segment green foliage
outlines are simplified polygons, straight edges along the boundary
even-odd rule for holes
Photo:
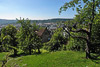
[[[81,10],[82,8],[87,8],[86,10],[89,10],[91,14],[91,10],[92,8],[90,8],[92,5],[93,4],[93,0],[71,0],[70,2],[67,2],[60,8],[59,13],[61,13],[62,11],[66,11],[68,8],[72,8],[74,10],[76,6],[76,10],[77,12],[80,13]],[[100,0],[95,0],[95,7],[96,9],[99,10],[99,7],[100,7]],[[84,5],[81,5],[82,3],[84,3]],[[88,8],[87,7],[88,7]]]
[[[100,44],[100,23],[95,23],[97,24],[93,24],[92,33],[92,42],[95,43]]]
[[[89,45],[91,42],[91,45],[94,41],[96,44],[98,40],[99,43],[100,40],[98,39],[100,39],[98,35],[99,35],[99,26],[100,28],[99,24],[94,24],[99,22],[96,21],[99,21],[98,17],[100,16],[97,17],[95,16],[99,14],[100,0],[73,0],[69,2],[66,2],[60,9],[60,14],[62,11],[66,11],[68,8],[72,8],[72,9],[76,7],[76,9],[78,13],[74,19],[73,22],[69,23],[67,23],[67,26],[70,30],[69,31],[71,35],[77,37],[77,38],[80,37],[85,37],[86,40],[90,42]],[[72,39],[71,37],[71,40],[69,42],[70,45],[68,45],[68,48],[72,50],[76,49],[77,51],[77,47],[81,47],[82,49],[85,47],[82,47],[78,44],[84,45],[82,44],[86,45],[85,44],[84,40],[80,39],[82,40],[76,39]],[[88,32],[89,32],[88,36],[85,32],[83,35],[83,32],[77,33],[76,32],[72,33],[71,30],[77,31],[79,29],[83,29]],[[85,3],[84,4],[82,7],[81,3]],[[90,27],[89,26],[89,23],[91,23],[91,26]],[[93,28],[90,29],[90,28],[91,27]],[[92,38],[91,36],[92,33]],[[91,41],[89,40],[92,39]]]
[[[17,47],[16,37],[16,33],[17,33],[16,27],[15,27],[12,25],[7,25],[6,27],[2,28],[1,33],[1,38],[2,46],[4,51],[8,51],[10,49],[15,49],[10,47],[10,46]]]
[[[68,2],[65,3],[60,9],[59,13],[61,13],[62,11],[66,11],[68,8],[72,8],[74,10],[75,7],[78,6],[77,9],[79,10],[79,8],[82,8],[81,3],[82,1],[84,1],[84,3],[87,2],[88,0],[87,1],[84,1],[84,0],[81,1],[81,0],[72,0],[72,1]],[[78,8],[79,7],[79,8]]]
[[[76,10],[78,14],[76,16],[74,20],[75,22],[81,23],[81,24],[86,23],[86,24],[90,22],[93,22],[93,19],[99,11],[99,8],[100,8],[100,0],[95,0],[93,1],[93,0],[72,0],[72,1],[68,2],[65,3],[60,9],[59,13],[61,13],[62,11],[66,11],[69,8],[75,9],[76,6]],[[81,5],[81,3],[84,3],[84,5]],[[93,8],[93,5],[94,5],[94,8]],[[93,11],[95,12],[93,13]],[[95,15],[93,16],[93,14]],[[93,3],[95,3],[93,4]]]
[[[85,51],[86,46],[84,45],[86,45],[86,41],[82,40],[84,39],[70,37],[68,43],[66,47],[68,51],[69,50],[81,51]],[[73,28],[74,23],[75,25],[75,21],[69,21],[65,22],[65,24],[66,25],[68,29],[75,30],[76,30],[75,28]],[[86,37],[86,33],[76,32],[78,33],[72,32],[69,30],[68,30],[72,36],[76,36],[81,37],[81,36]],[[83,24],[80,24],[80,23],[76,25],[76,26],[77,30],[78,28],[83,28],[84,30],[87,26]],[[74,20],[75,20],[75,19],[74,18]]]
[[[50,41],[46,43],[46,47],[51,51],[58,50],[62,50],[60,49],[64,46],[62,45],[66,43],[68,39],[65,37],[64,37],[62,28],[58,28],[52,36],[51,40]]]
[[[67,46],[67,50],[68,50],[81,51],[85,51],[85,47],[86,49],[85,44],[87,43],[83,40],[82,40],[75,38],[70,38],[70,40],[67,45],[66,48]]]
[[[99,48],[100,42],[100,14],[97,14],[95,18],[95,23],[93,23],[92,28],[92,38],[91,36],[92,45],[93,49],[92,47],[92,52],[94,52],[99,53],[100,51],[100,46]]]
[[[2,66],[2,61],[4,58],[6,54],[7,53],[4,52],[0,53],[0,67]]]
[[[41,39],[36,33],[37,30],[39,29],[37,25],[35,24],[37,23],[32,24],[31,25],[30,20],[26,19],[27,20],[21,19],[23,20],[18,20],[18,23],[22,24],[21,25],[20,29],[17,34],[17,38],[19,38],[17,40],[19,44],[19,45],[24,52],[26,53],[30,53],[31,55],[32,49],[40,49],[42,45],[41,44]]]

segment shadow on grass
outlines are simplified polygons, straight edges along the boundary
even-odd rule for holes
[[[4,53],[5,52],[5,53],[10,51],[1,51],[0,52],[0,53]]]
[[[98,54],[92,54],[91,59],[92,61],[98,64],[100,64],[100,53]]]
[[[13,54],[8,57],[10,57],[15,58],[28,55],[30,54],[21,53],[19,54],[16,55],[16,56]]]
[[[19,54],[16,55],[16,56],[13,54],[8,57],[10,57],[15,58],[23,56],[27,56],[31,54],[21,53]],[[30,55],[37,55],[44,54],[48,54],[50,52],[41,53],[35,52]]]

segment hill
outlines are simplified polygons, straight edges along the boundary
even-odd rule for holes
[[[74,19],[70,19],[60,18],[55,18],[53,19],[41,20],[32,20],[33,22],[40,23],[48,23],[52,22],[52,23],[64,21],[72,20]]]
[[[16,22],[16,20],[12,20],[0,19],[0,25],[9,24],[17,23]]]
[[[50,23],[50,22],[54,23],[60,21],[66,21],[71,20],[73,19],[69,19],[59,18],[54,18],[56,19],[52,19],[42,20],[31,20],[31,22],[42,23]],[[12,20],[0,19],[0,25],[7,24],[14,24],[18,21],[16,20]]]
[[[11,58],[6,65],[8,67],[12,66],[13,67],[99,67],[100,65],[100,63],[99,65],[100,60],[95,60],[85,59],[84,56],[85,58],[85,53],[83,52],[67,51],[58,51],[56,52],[46,52],[38,55],[34,54],[36,55],[30,55],[22,56],[14,58]]]

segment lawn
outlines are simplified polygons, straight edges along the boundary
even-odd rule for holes
[[[1,67],[2,63],[1,61],[5,58],[6,53],[2,52],[1,54],[0,52],[0,67]]]
[[[45,52],[41,54],[37,54],[31,55],[22,56],[14,58],[11,58],[6,65],[8,67],[100,67],[100,63],[99,65],[100,60],[95,60],[85,59],[84,56],[85,58],[85,53],[83,52],[67,51],[58,51],[56,52]],[[0,59],[2,59],[1,56],[2,58],[4,53],[1,53],[0,55]]]

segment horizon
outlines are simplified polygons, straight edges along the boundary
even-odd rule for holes
[[[73,18],[54,18],[42,19],[30,19],[28,18],[30,20],[46,20],[57,19],[75,19]],[[15,19],[4,19],[0,18],[0,20],[17,20]],[[26,18],[24,18],[24,19],[28,19]],[[19,19],[18,17],[17,19]],[[22,18],[22,19],[23,19],[23,18]]]
[[[15,20],[15,19],[20,17],[24,18],[28,18],[32,20],[42,20],[56,18],[74,18],[76,13],[76,11],[70,10],[65,11],[67,12],[62,12],[59,16],[59,11],[60,7],[64,5],[65,2],[69,2],[70,0],[65,1],[67,0],[42,0],[44,1],[40,0],[0,0],[0,19],[2,19]]]

